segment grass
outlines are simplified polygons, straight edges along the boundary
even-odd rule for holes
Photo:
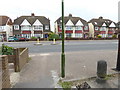
[[[65,81],[65,82],[60,80],[58,84],[62,86],[65,90],[67,89],[68,90],[72,87],[70,86],[75,86],[79,83],[81,83],[85,81],[87,82],[88,81],[94,80],[98,77],[90,77],[92,78],[88,78],[74,81]],[[117,76],[119,74],[109,74],[108,76],[107,74],[105,80],[109,80]]]

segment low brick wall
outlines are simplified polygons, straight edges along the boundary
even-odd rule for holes
[[[3,87],[0,87],[1,88],[10,88],[11,87],[10,82],[10,78],[8,66],[8,57],[5,55],[1,55],[0,58],[0,69],[1,69],[0,74],[1,78],[0,76],[1,83],[2,85],[1,86]],[[3,76],[1,76],[1,75],[2,75]]]

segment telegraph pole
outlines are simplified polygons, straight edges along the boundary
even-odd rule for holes
[[[62,48],[61,61],[61,77],[64,78],[65,76],[65,59],[64,46],[64,0],[62,0]]]

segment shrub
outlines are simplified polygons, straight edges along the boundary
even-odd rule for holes
[[[36,39],[36,37],[31,37],[31,39]]]
[[[54,33],[50,33],[48,38],[49,40],[53,40],[55,37],[55,39],[59,39],[59,36],[58,35]]]
[[[96,36],[99,38],[102,38],[102,36],[100,35]]]
[[[6,45],[2,44],[2,55],[13,55],[13,52],[14,48],[12,47],[10,47]]]
[[[117,35],[113,34],[115,35],[112,35],[112,38],[117,38]]]

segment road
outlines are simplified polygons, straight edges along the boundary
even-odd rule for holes
[[[69,52],[82,51],[97,50],[117,50],[118,45],[118,41],[116,40],[86,40],[82,41],[65,41],[65,52]],[[61,46],[61,41],[57,41],[57,43],[56,41],[57,45],[51,45],[52,43],[52,41],[42,41],[41,43],[44,45],[33,45],[37,42],[4,42],[4,44],[12,47],[27,47],[29,48],[29,52],[30,54],[35,53],[46,53],[57,52],[61,52],[61,48],[62,44]],[[0,44],[2,44],[1,42]]]
[[[4,44],[9,46],[16,47],[28,47],[29,49],[29,53],[32,60],[30,60],[28,64],[25,65],[25,66],[20,73],[20,79],[18,83],[16,84],[14,88],[51,88],[55,87],[59,79],[61,70],[60,68],[61,64],[60,65],[61,59],[61,41],[56,41],[57,45],[50,45],[53,43],[50,41],[42,41],[40,42],[44,45],[33,45],[37,42],[4,42]],[[112,68],[114,68],[116,64],[117,56],[118,41],[116,40],[83,40],[81,41],[65,41],[66,64],[65,69],[66,67],[66,75],[65,79],[68,80],[72,79],[73,80],[82,79],[90,77],[96,76],[96,70],[97,66],[96,65],[98,60],[106,60],[108,65],[108,72],[109,74],[114,73],[111,69]],[[0,44],[1,46],[3,42],[1,42]]]

